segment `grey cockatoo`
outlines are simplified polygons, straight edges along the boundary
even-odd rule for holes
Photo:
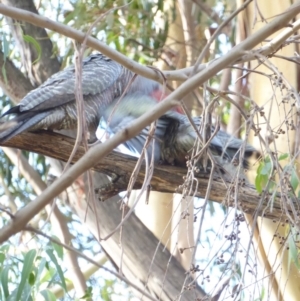
[[[76,129],[78,120],[77,116],[75,94],[75,66],[71,66],[55,74],[40,86],[27,94],[18,105],[12,108],[2,115],[0,120],[0,143],[16,135],[28,130],[47,129],[55,130],[68,129]],[[106,106],[117,98],[121,96],[128,85],[127,95],[138,91],[145,96],[152,95],[159,98],[162,91],[162,86],[157,82],[138,76],[132,81],[133,75],[135,74],[116,62],[101,54],[93,54],[83,60],[82,73],[82,88],[85,105],[86,119],[88,127],[90,131],[95,131],[98,125],[102,112]],[[8,115],[15,117],[7,121],[2,117]]]
[[[82,73],[82,87],[87,124],[90,131],[95,131],[102,115],[104,121],[108,122],[112,111],[119,98],[127,88],[126,94],[112,116],[108,126],[109,133],[114,133],[127,126],[130,122],[152,108],[163,96],[163,87],[157,82],[138,76],[133,81],[134,73],[125,68],[121,65],[101,54],[93,54],[83,60]],[[40,86],[27,94],[22,100],[19,105],[12,108],[2,115],[0,122],[0,143],[16,135],[28,130],[47,129],[57,130],[66,129],[76,129],[78,120],[76,108],[75,93],[75,67],[71,66],[55,74]],[[196,138],[196,133],[186,117],[174,110],[168,112],[158,120],[154,136],[154,161],[164,160],[170,163],[183,164],[186,155],[190,154]],[[220,130],[209,146],[217,155],[221,155],[228,160],[232,159],[244,141],[232,137]],[[148,135],[148,129],[144,129],[139,135],[126,143],[128,149],[141,153],[145,141]],[[251,154],[256,150],[247,144],[245,148],[245,157]],[[12,119],[6,122],[2,116],[13,115]],[[194,122],[198,127],[201,122],[201,118],[194,118]],[[147,152],[152,152],[151,146]]]

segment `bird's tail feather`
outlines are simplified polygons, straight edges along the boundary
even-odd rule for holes
[[[51,111],[45,111],[40,113],[34,112],[27,112],[15,117],[11,120],[0,123],[0,143],[2,143],[11,138],[31,128],[51,113]]]
[[[0,116],[0,118],[1,118],[8,115],[13,114],[19,114],[21,113],[20,108],[20,106],[18,105],[16,106],[15,106],[11,108]]]

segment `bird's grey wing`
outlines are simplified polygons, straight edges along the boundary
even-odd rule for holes
[[[27,130],[40,128],[55,129],[67,129],[76,127],[77,119],[75,96],[74,92],[76,79],[75,74],[75,66],[71,66],[55,74],[40,86],[27,94],[22,100],[19,105],[12,108],[1,116],[15,114],[14,118],[4,123],[0,126],[0,142],[7,140],[20,133]],[[119,80],[125,80],[122,75],[123,67],[110,59],[101,54],[97,54],[90,56],[83,60],[82,69],[82,89],[84,98],[86,101],[86,106],[85,110],[89,127],[93,126],[99,116],[99,110],[102,106],[112,101],[116,96],[120,95]]]
[[[245,159],[252,156],[254,153],[258,153],[256,149],[252,146],[248,144],[243,140],[230,135],[227,133],[223,131],[219,131],[217,135],[217,137],[221,142],[222,143],[224,148],[231,158],[235,157],[240,150],[244,143],[244,155]]]
[[[71,66],[55,74],[40,86],[27,94],[22,100],[19,105],[19,112],[32,111],[42,111],[64,105],[71,101],[75,100],[75,84],[76,80],[75,73],[75,66]],[[90,56],[83,60],[82,71],[82,87],[83,95],[92,95],[99,94],[110,88],[115,83],[122,71],[122,66],[101,54],[96,54]],[[4,115],[16,112],[13,107],[12,109],[5,113]]]
[[[197,138],[197,134],[194,128],[188,119],[185,115],[181,115],[179,124],[177,129],[173,130],[177,133],[170,136],[177,138],[172,141],[168,143],[176,146],[175,150],[176,152],[173,158],[180,157],[180,161],[184,161],[184,157],[191,152],[192,148],[194,147],[196,138]],[[226,150],[224,141],[219,138],[219,131],[212,139],[209,146],[210,150],[212,151],[214,155],[221,156],[229,160],[230,156]],[[199,130],[202,122],[202,117],[193,117],[193,121],[197,129]],[[215,128],[212,126],[212,135],[214,132]]]
[[[221,156],[229,160],[232,160],[239,148],[243,142],[241,139],[238,139],[233,137],[224,131],[220,129],[216,134],[215,132],[215,128],[213,125],[211,128],[211,135],[215,135],[214,136],[211,141],[210,146],[211,150],[217,155]],[[199,127],[202,121],[201,117],[195,117],[193,119],[198,128]]]

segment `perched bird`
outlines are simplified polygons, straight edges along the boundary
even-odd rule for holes
[[[87,125],[90,131],[95,131],[102,116],[107,125],[107,129],[110,134],[114,134],[147,111],[152,109],[164,95],[163,87],[159,83],[140,76],[133,78],[135,74],[118,63],[99,53],[91,55],[82,61],[82,88]],[[0,143],[5,141],[25,131],[41,129],[59,130],[66,129],[76,129],[78,121],[75,96],[75,66],[71,66],[55,74],[40,86],[27,94],[22,100],[19,105],[12,108],[2,115],[0,121]],[[160,160],[180,165],[185,164],[185,157],[191,153],[196,137],[196,133],[186,117],[175,110],[166,113],[157,121],[154,136],[154,151],[149,145],[148,154],[154,153],[154,158],[156,162]],[[210,146],[214,153],[228,160],[233,159],[244,141],[232,137],[221,130],[212,140]],[[140,154],[148,135],[148,127],[137,136],[126,142],[125,147]],[[244,155],[247,157],[256,150],[247,144]],[[121,99],[120,104],[116,106],[118,100],[123,93],[127,89],[126,95]],[[194,118],[195,125],[200,126],[201,118]],[[14,116],[8,120],[4,120],[4,116]]]
[[[186,116],[174,110],[175,111],[169,111],[157,120],[155,132],[153,137],[154,141],[154,158],[156,162],[160,161],[181,166],[186,166],[186,157],[192,155],[192,150],[195,145],[197,134]],[[130,122],[141,116],[144,113],[151,110],[157,103],[157,99],[150,96],[145,96],[139,92],[135,92],[122,98],[118,104],[118,98],[108,105],[103,112],[103,116],[99,126],[110,134],[114,134],[126,127],[130,126]],[[228,162],[239,160],[239,152],[242,146],[245,142],[243,140],[235,138],[220,129],[212,139],[209,146],[213,154]],[[127,141],[124,146],[132,152],[140,154],[149,135],[149,127],[147,127],[137,136]],[[247,159],[257,152],[253,147],[247,144],[244,148],[243,159],[243,166],[248,167]],[[198,129],[202,121],[201,117],[195,117],[193,120]],[[152,144],[150,144],[147,150],[150,156],[152,152]],[[214,128],[211,130],[213,135]]]
[[[59,130],[64,129],[76,129],[78,120],[77,115],[75,95],[75,66],[71,66],[55,74],[40,86],[27,94],[18,105],[10,109],[1,116],[0,123],[0,143],[13,137],[25,131],[41,129]],[[151,95],[158,98],[162,93],[162,86],[157,82],[138,76],[132,81],[134,73],[112,60],[102,54],[93,54],[83,60],[82,69],[82,88],[85,105],[86,121],[90,131],[95,131],[97,127],[104,108],[115,99],[121,96],[128,85],[128,95],[137,91],[146,96]],[[15,116],[9,120],[4,120],[3,116]]]

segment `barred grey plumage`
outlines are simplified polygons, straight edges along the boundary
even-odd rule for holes
[[[197,134],[186,116],[179,114],[178,118],[169,123],[164,136],[161,148],[162,148],[161,155],[163,160],[177,165],[186,166],[187,156],[191,157],[193,148],[197,137]],[[258,153],[256,149],[242,140],[234,137],[223,131],[219,130],[211,141],[209,147],[213,154],[221,158],[227,162],[233,161],[238,162],[239,158],[239,153],[242,149],[242,145],[245,143],[242,162],[244,168],[248,168],[248,159],[254,154],[258,157]],[[202,117],[194,117],[193,120],[198,130],[200,128],[202,121]],[[213,126],[211,130],[213,135],[215,129]]]
[[[197,135],[194,129],[186,116],[174,111],[169,111],[157,120],[154,138],[155,139],[154,158],[156,162],[161,161],[177,165],[186,166],[186,156],[191,154]],[[142,115],[144,113],[151,110],[157,103],[156,99],[150,96],[145,96],[138,91],[124,97],[116,107],[118,99],[109,104],[103,112],[103,121],[100,126],[106,128],[109,134],[114,134],[128,126],[130,126],[130,122]],[[243,140],[235,138],[220,129],[213,138],[209,146],[214,155],[218,156],[227,162],[231,162],[234,159],[239,160],[238,153],[244,142]],[[137,136],[131,139],[124,144],[126,148],[140,154],[148,136],[149,128],[148,126]],[[244,149],[243,166],[247,168],[247,158],[258,152],[251,146],[246,144]],[[193,120],[198,129],[202,121],[201,117],[195,117]],[[152,153],[151,143],[148,149],[148,156]]]
[[[19,105],[12,108],[2,115],[1,118],[7,115],[15,115],[14,119],[0,123],[0,143],[24,131],[40,129],[50,129],[54,130],[69,129],[75,129],[77,126],[77,119],[76,104],[74,92],[75,88],[75,67],[71,66],[55,74],[40,86],[27,94],[22,100]],[[90,130],[96,130],[103,110],[107,105],[122,94],[134,75],[135,74],[116,62],[101,54],[93,54],[83,60],[82,73],[82,84],[83,96],[85,103],[86,121]],[[161,89],[161,85],[151,80],[137,76],[128,89],[128,94],[133,93],[138,90],[147,95],[151,94],[156,90]]]

